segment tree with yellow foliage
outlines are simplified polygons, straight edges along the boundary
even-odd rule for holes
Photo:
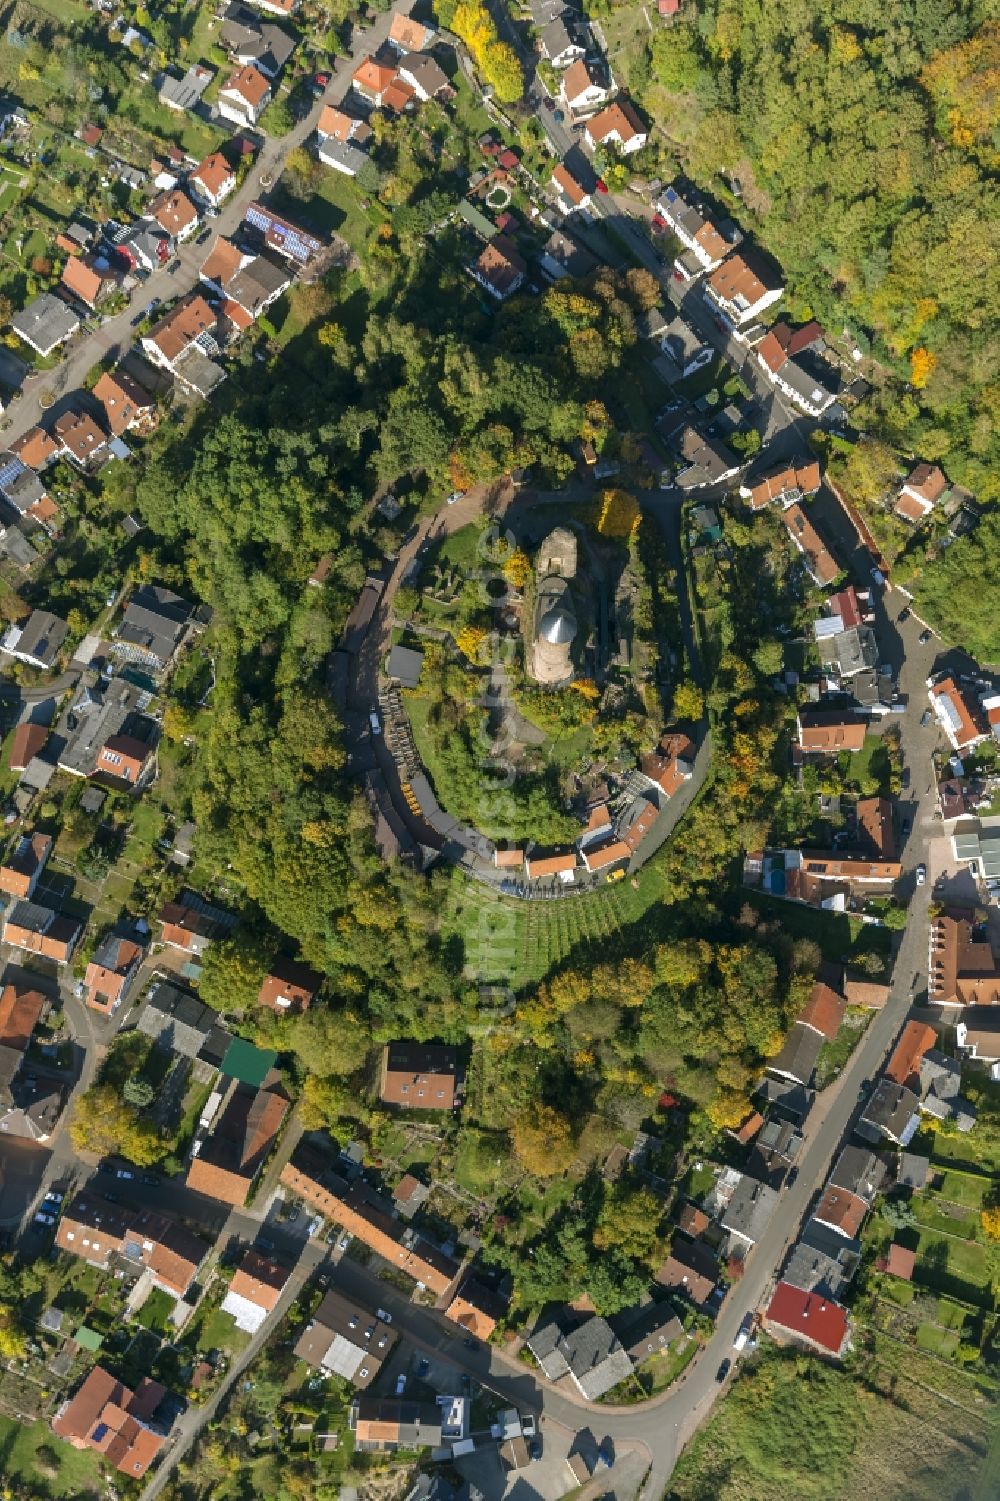
[[[486,639],[486,631],[480,627],[467,624],[456,636],[456,644],[460,652],[473,664],[479,664],[482,648]]]
[[[573,1162],[576,1152],[569,1120],[563,1113],[543,1104],[538,1104],[516,1120],[512,1132],[515,1151],[524,1168],[537,1177],[551,1177],[565,1172]]]
[[[995,1241],[1000,1241],[1000,1203],[982,1209],[980,1215],[981,1228],[988,1238]]]
[[[580,678],[574,680],[570,686],[579,696],[589,703],[595,703],[600,697],[600,690],[594,680],[589,678]]]
[[[640,509],[635,497],[625,491],[618,489],[608,489],[599,496],[599,511],[597,530],[602,536],[618,538],[627,538],[637,526],[640,518]]]
[[[912,350],[910,357],[910,384],[917,389],[924,389],[938,362],[937,356],[922,346]]]
[[[704,712],[704,697],[700,689],[692,681],[681,681],[674,690],[673,711],[676,718],[680,720],[700,720]]]
[[[523,589],[531,575],[532,570],[530,561],[526,553],[521,548],[516,548],[507,559],[503,567],[503,575],[507,582],[515,589]]]

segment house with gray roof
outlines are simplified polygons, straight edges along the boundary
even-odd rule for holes
[[[801,1125],[810,1110],[815,1098],[815,1092],[793,1079],[765,1077],[754,1092],[764,1107],[770,1107],[771,1111],[789,1120],[797,1125]]]
[[[138,1030],[153,1039],[154,1045],[193,1060],[199,1057],[211,1039],[224,1029],[218,1028],[218,1014],[195,996],[169,981],[162,981],[154,987],[140,1013],[137,1024]]]
[[[870,1149],[849,1145],[841,1153],[828,1180],[833,1186],[841,1188],[862,1198],[870,1205],[881,1188],[886,1176],[886,1164]]]
[[[170,661],[178,647],[192,615],[192,605],[165,587],[144,583],[134,591],[116,631],[111,651],[161,671]]]
[[[399,77],[411,86],[421,102],[451,94],[453,90],[449,79],[435,59],[425,53],[409,53],[401,61],[398,69]]]
[[[823,1035],[798,1020],[791,1028],[780,1052],[767,1063],[768,1072],[807,1087],[811,1082],[824,1040]]]
[[[45,357],[71,337],[80,328],[80,319],[62,299],[45,291],[12,318],[11,327],[18,336],[41,356]]]
[[[874,1143],[885,1137],[901,1146],[907,1146],[919,1127],[919,1099],[911,1090],[883,1076],[878,1081],[865,1106],[856,1130],[859,1136]]]
[[[805,1292],[815,1292],[823,1297],[839,1300],[851,1281],[858,1263],[860,1246],[857,1251],[850,1249],[859,1245],[829,1231],[817,1238],[814,1234],[808,1238],[804,1234],[794,1248],[783,1273],[783,1280]],[[816,1225],[816,1230],[823,1233],[826,1227]]]
[[[722,1227],[745,1248],[749,1249],[763,1234],[779,1202],[779,1195],[775,1190],[748,1175],[743,1175],[721,1218]]]
[[[326,136],[318,143],[317,154],[321,162],[348,177],[357,177],[369,160],[366,153],[350,142],[340,142],[332,136]]]
[[[27,621],[20,625],[12,624],[4,635],[2,646],[4,652],[32,666],[46,670],[52,668],[55,664],[69,631],[67,623],[46,610],[34,610]]]
[[[791,1122],[776,1117],[767,1121],[757,1135],[746,1169],[747,1173],[772,1188],[780,1188],[801,1148],[803,1140],[802,1135]]]
[[[654,1354],[666,1352],[684,1330],[670,1300],[657,1302],[650,1299],[644,1303],[613,1316],[609,1322],[633,1363],[638,1366]]]
[[[565,13],[556,16],[543,27],[540,33],[539,42],[542,55],[553,67],[561,69],[567,67],[576,59],[586,56],[586,49],[570,30],[566,23]]]
[[[584,1398],[593,1402],[629,1376],[633,1368],[631,1359],[607,1321],[595,1315],[565,1334],[555,1322],[540,1327],[528,1338],[527,1343],[548,1379],[555,1382],[568,1374]]]
[[[195,109],[215,75],[213,70],[203,64],[192,64],[181,79],[165,71],[158,81],[158,97],[161,104],[178,112],[189,111]]]
[[[296,40],[274,23],[262,20],[254,11],[239,3],[233,3],[225,12],[219,35],[220,42],[234,60],[244,66],[253,65],[269,80],[276,79],[296,48]]]
[[[156,723],[141,711],[148,701],[148,694],[135,685],[116,677],[108,681],[82,682],[57,728],[65,739],[58,753],[58,768],[74,776],[88,777],[94,773],[101,750],[109,740],[126,735],[147,743],[155,743]]]

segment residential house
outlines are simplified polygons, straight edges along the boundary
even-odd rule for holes
[[[175,1298],[184,1298],[211,1248],[210,1244],[193,1233],[177,1220],[151,1210],[136,1211],[111,1202],[87,1187],[74,1196],[64,1209],[56,1233],[56,1245],[60,1251],[78,1257],[99,1268],[143,1272],[153,1284]]]
[[[388,34],[388,44],[401,54],[422,52],[433,46],[437,36],[436,29],[417,20],[410,15],[397,11],[393,13]]]
[[[568,67],[574,60],[585,56],[586,48],[572,33],[566,23],[565,14],[552,19],[541,31],[539,38],[539,44],[542,55],[554,68],[561,69]]]
[[[37,426],[32,426],[22,436],[11,444],[11,451],[25,467],[37,472],[45,469],[55,460],[59,452],[59,446],[49,433]]]
[[[218,345],[215,338],[219,318],[203,297],[194,292],[176,304],[141,340],[143,350],[153,364],[177,374],[182,360],[196,347],[207,355],[218,354]]]
[[[824,347],[822,328],[814,322],[794,331],[787,323],[779,322],[772,327],[756,347],[755,353],[758,364],[767,377],[796,405],[809,416],[819,418],[837,399],[841,384],[838,371],[817,352]]]
[[[802,456],[787,463],[783,463],[751,480],[744,482],[740,488],[740,495],[749,501],[751,509],[755,511],[763,509],[774,500],[784,507],[797,502],[818,490],[821,482],[819,462]]]
[[[361,1397],[352,1406],[349,1412],[349,1423],[354,1435],[354,1448],[360,1452],[390,1453],[399,1449],[414,1450],[440,1447],[442,1439],[441,1408],[408,1401]]]
[[[92,309],[96,307],[99,301],[110,291],[118,285],[118,280],[108,261],[102,257],[84,256],[70,256],[65,263],[61,278],[61,284],[71,294]]]
[[[436,1044],[426,1044],[407,1040],[386,1044],[383,1052],[380,1082],[380,1097],[383,1102],[411,1109],[449,1110],[461,1103],[461,1094],[464,1081],[464,1066],[460,1051],[454,1047]]]
[[[554,1321],[537,1328],[525,1340],[549,1381],[555,1381],[568,1374],[581,1396],[590,1401],[596,1401],[632,1374],[632,1361],[615,1333],[605,1319],[594,1315],[566,1333]]]
[[[559,163],[554,169],[550,180],[556,190],[558,207],[562,213],[569,214],[579,210],[587,210],[592,200],[592,185],[587,182],[582,171],[577,169],[579,175],[574,175],[566,161]]]
[[[742,1175],[734,1193],[721,1217],[721,1225],[730,1235],[733,1242],[743,1255],[759,1240],[766,1229],[779,1203],[779,1194],[767,1185],[748,1175]]]
[[[608,99],[609,91],[601,80],[601,76],[592,65],[583,59],[577,59],[563,71],[560,81],[560,98],[563,104],[576,114],[593,114]]]
[[[174,252],[172,237],[153,219],[142,219],[127,227],[123,238],[116,240],[115,249],[131,271],[140,270],[152,272],[165,266]]]
[[[656,206],[658,211],[676,237],[685,247],[688,256],[676,265],[689,276],[716,269],[740,241],[742,237],[734,225],[716,223],[690,193],[675,184],[667,187]]]
[[[366,150],[374,132],[368,122],[347,112],[341,107],[327,104],[322,108],[317,125],[317,135],[321,148],[327,141],[344,145],[350,144],[361,150]]]
[[[48,611],[35,609],[24,624],[11,624],[3,637],[2,650],[9,655],[39,669],[48,670],[55,666],[69,632],[68,624]]]
[[[641,150],[647,142],[648,132],[643,122],[630,101],[619,98],[588,120],[584,132],[585,140],[592,150],[598,147],[611,148],[626,156]]]
[[[396,1211],[404,1218],[411,1220],[419,1209],[427,1200],[430,1194],[430,1188],[411,1173],[405,1173],[392,1190],[392,1198]]]
[[[218,111],[225,118],[242,127],[255,126],[272,98],[271,86],[266,76],[251,64],[236,71],[220,91],[217,102]]]
[[[746,1165],[746,1174],[773,1189],[780,1189],[789,1173],[801,1148],[803,1139],[801,1134],[791,1122],[776,1117],[763,1123],[756,1134],[756,1139]]]
[[[894,513],[913,524],[919,524],[931,512],[947,491],[949,483],[939,466],[924,463],[918,463],[901,486]]]
[[[829,586],[843,571],[822,540],[800,504],[796,502],[782,510],[782,519],[795,546],[802,555],[807,571],[819,586]]]
[[[769,1072],[806,1086],[810,1085],[824,1040],[823,1036],[813,1028],[797,1021],[790,1030],[780,1051],[767,1065]]]
[[[299,0],[252,0],[253,4],[270,13],[285,17],[291,17],[298,9]]]
[[[62,964],[68,962],[82,931],[82,924],[76,919],[62,915],[51,909],[30,901],[21,900],[8,907],[3,921],[3,941],[10,946]]]
[[[52,433],[59,443],[61,455],[86,472],[98,467],[108,458],[108,437],[89,413],[70,408],[55,421]]]
[[[921,1060],[928,1051],[936,1046],[937,1034],[933,1027],[925,1023],[910,1021],[906,1025],[884,1071],[885,1077],[897,1084],[912,1089],[919,1089]]]
[[[33,896],[52,849],[53,841],[51,836],[40,832],[20,835],[0,868],[0,891],[20,899],[29,899]]]
[[[635,1367],[639,1367],[652,1356],[667,1353],[671,1345],[684,1331],[670,1299],[658,1302],[649,1300],[613,1316],[609,1321]]]
[[[213,1122],[210,1133],[201,1143],[200,1150],[191,1158],[185,1181],[188,1188],[237,1207],[245,1205],[251,1189],[274,1143],[289,1108],[289,1100],[276,1076],[274,1082],[257,1090],[236,1081],[232,1084],[222,1109]]]
[[[18,725],[13,733],[8,750],[8,763],[11,771],[23,771],[35,756],[39,754],[48,740],[49,731],[46,725],[27,721]]]
[[[52,535],[55,531],[61,515],[59,509],[49,494],[40,476],[30,468],[12,451],[0,452],[0,494],[25,522],[36,523]],[[58,450],[55,440],[44,434],[46,441]]]
[[[783,296],[784,286],[779,275],[758,256],[748,251],[737,251],[712,270],[705,284],[705,296],[726,325],[738,329],[751,322]]]
[[[175,901],[166,903],[162,908],[157,920],[161,925],[161,940],[166,946],[175,948],[197,957],[202,955],[210,944],[229,936],[238,919],[232,914],[208,902],[197,893],[184,888]]]
[[[470,1335],[485,1342],[490,1338],[500,1320],[506,1316],[508,1306],[507,1301],[485,1286],[469,1273],[465,1278],[445,1311],[445,1317],[457,1324]]]
[[[279,27],[269,22],[262,22],[256,14],[240,3],[233,3],[225,11],[220,32],[220,42],[232,59],[244,67],[252,66],[271,83],[276,79],[295,50],[296,40]]]
[[[117,767],[101,754],[107,746],[119,737],[140,742],[138,747],[127,746],[130,768],[134,765],[133,754],[143,758],[149,754],[156,741],[159,726],[137,708],[144,700],[142,689],[120,677],[114,677],[109,680],[83,681],[73,697],[64,722],[67,737],[58,754],[58,767],[71,775],[87,778],[97,775],[103,760],[109,771],[119,771],[126,765],[124,759]],[[111,785],[120,785],[118,780],[103,775],[100,780],[111,780]]]
[[[723,483],[738,474],[743,461],[722,443],[703,434],[691,425],[686,425],[670,439],[681,461],[676,478],[677,484],[684,489],[694,489]]]
[[[347,123],[346,128],[338,123],[330,130],[321,129],[324,123],[334,124],[329,120],[325,122],[322,115],[317,132],[318,141],[317,152],[320,161],[347,176],[356,177],[363,168],[368,159],[362,146],[371,131],[365,122],[357,121],[328,105],[323,114],[333,116]]]
[[[13,1102],[11,1090],[36,1027],[48,1005],[47,997],[39,990],[20,983],[6,982],[0,992],[0,1105],[9,1110]]]
[[[218,1069],[232,1039],[219,1022],[219,1015],[195,996],[170,981],[160,981],[152,989],[138,1016],[137,1030],[152,1039],[155,1046],[191,1060],[193,1064],[199,1062]]]
[[[827,1184],[819,1203],[812,1214],[814,1220],[845,1239],[854,1240],[859,1235],[871,1204],[860,1195],[831,1182]]]
[[[61,1404],[51,1422],[53,1432],[79,1450],[92,1449],[121,1473],[132,1478],[142,1477],[167,1441],[167,1430],[158,1419],[158,1412],[167,1397],[166,1388],[147,1377],[143,1377],[134,1392],[98,1365],[93,1367],[76,1393]]]
[[[847,1009],[847,1000],[821,975],[814,984],[808,1001],[797,1019],[798,1024],[811,1028],[827,1040],[833,1041],[838,1034]]]
[[[503,301],[520,288],[526,277],[526,264],[510,239],[502,234],[497,234],[484,248],[476,261],[467,267],[470,274],[496,301]]]
[[[929,1048],[920,1059],[917,1087],[921,1112],[939,1121],[951,1120],[959,1131],[970,1131],[977,1119],[975,1108],[961,1096],[961,1065],[958,1060],[947,1055],[936,1048]]]
[[[244,219],[244,230],[247,235],[258,237],[261,244],[291,262],[299,270],[308,270],[324,249],[324,243],[291,221],[266,208],[257,201],[248,206]]]
[[[84,982],[86,989],[85,1004],[105,1015],[113,1015],[127,996],[141,967],[146,947],[146,936],[134,928],[109,930],[98,943],[88,964]]]
[[[858,752],[863,748],[867,726],[865,719],[842,711],[815,710],[804,708],[799,711],[797,722],[799,747],[805,755],[837,755],[844,751]]]
[[[878,648],[875,634],[871,627],[862,625],[843,629],[840,616],[823,616],[813,623],[822,664],[830,673],[835,674],[845,685],[860,674],[872,673],[878,660]],[[850,684],[852,691],[858,685]]]
[[[190,175],[188,183],[200,200],[217,209],[236,188],[236,176],[222,152],[215,151],[206,156]]]
[[[151,731],[149,738],[143,738],[136,734],[120,734],[111,736],[99,747],[91,775],[98,781],[116,788],[134,790],[141,788],[156,748],[155,722],[147,719],[144,723]]]
[[[671,732],[664,735],[654,751],[641,755],[639,763],[639,775],[652,789],[660,806],[664,806],[693,774],[695,745],[693,741],[683,733]]]
[[[377,108],[382,106],[387,93],[397,77],[397,68],[378,61],[375,57],[369,56],[358,65],[352,74],[352,87],[357,94],[368,103]]]
[[[763,1318],[764,1326],[776,1342],[802,1345],[817,1353],[837,1359],[841,1358],[849,1342],[849,1328],[846,1310],[839,1303],[818,1293],[801,1290],[782,1280],[777,1286]]]
[[[977,936],[972,913],[959,909],[947,909],[935,918],[931,929],[928,971],[928,1002],[932,1005],[985,1007],[1000,1004],[1000,971],[987,935]]]
[[[860,1006],[872,1010],[880,1010],[888,1000],[890,992],[890,986],[857,979],[847,976],[844,982],[844,991],[849,1006]]]
[[[400,62],[398,70],[398,79],[410,89],[422,103],[432,99],[444,99],[453,93],[452,85],[441,67],[432,57],[420,54],[410,54]],[[401,112],[397,105],[397,112]]]
[[[322,984],[323,976],[305,965],[278,956],[273,962],[261,985],[257,999],[257,1003],[281,1014],[299,1013],[307,1010]]]
[[[360,1179],[350,1185],[317,1153],[301,1144],[281,1173],[280,1182],[306,1201],[312,1208],[341,1226],[389,1264],[440,1297],[450,1289],[460,1270],[459,1264],[394,1215],[391,1200]]]
[[[134,590],[115,633],[111,649],[113,653],[155,671],[162,670],[171,662],[191,622],[194,609],[189,603],[166,588],[155,584],[143,584]]]
[[[952,675],[945,675],[936,681],[928,683],[931,706],[953,750],[959,753],[970,750],[989,736],[989,728],[979,705],[964,688],[960,686]]]
[[[698,1307],[703,1307],[711,1297],[719,1281],[719,1266],[715,1255],[702,1240],[675,1235],[669,1255],[655,1275],[655,1282],[671,1291],[682,1292]]]
[[[270,1255],[250,1247],[233,1275],[220,1310],[232,1316],[237,1327],[245,1333],[256,1334],[267,1317],[274,1310],[289,1276],[289,1270]]]
[[[111,372],[103,373],[93,388],[93,396],[103,407],[106,426],[112,437],[120,437],[131,429],[146,430],[151,426],[155,411],[154,401],[138,382],[121,368]]]
[[[224,286],[223,318],[231,323],[236,333],[244,332],[290,285],[291,277],[284,267],[266,255],[243,257],[240,268]]]
[[[79,329],[81,320],[65,301],[46,291],[38,296],[26,307],[14,315],[10,322],[13,332],[40,355],[46,357],[67,340]]]
[[[681,378],[687,378],[711,363],[715,353],[713,347],[697,333],[684,317],[678,314],[659,332],[658,339],[663,353],[672,361]]]
[[[960,1019],[956,1023],[956,1047],[971,1060],[979,1061],[989,1065],[990,1077],[995,1078],[1000,1074],[997,1065],[1000,1060],[1000,1006],[969,1006],[964,1010]]]
[[[195,234],[199,226],[198,210],[185,192],[179,188],[173,188],[162,193],[152,200],[149,206],[149,214],[177,245],[183,243]]]
[[[399,1338],[396,1332],[373,1312],[355,1303],[337,1289],[330,1289],[325,1295],[303,1331],[295,1347],[295,1355],[313,1368],[339,1377],[360,1390],[366,1390],[378,1375]]]
[[[919,1099],[911,1090],[883,1076],[876,1084],[864,1108],[856,1130],[858,1135],[875,1144],[884,1136],[902,1147],[907,1146],[919,1127]]]
[[[177,112],[183,112],[195,110],[208,86],[215,77],[214,71],[202,64],[192,64],[182,78],[164,72],[158,81],[158,95],[160,103]]]
[[[837,1300],[843,1296],[854,1276],[860,1258],[861,1248],[859,1241],[850,1241],[821,1225],[810,1222],[794,1247],[783,1273],[783,1281],[803,1292],[815,1293],[826,1299]]]

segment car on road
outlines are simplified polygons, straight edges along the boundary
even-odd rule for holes
[[[115,1177],[119,1180],[125,1181],[134,1179],[135,1175],[131,1170],[124,1168],[120,1168],[115,1171]]]
[[[564,123],[565,117],[563,110],[556,109],[554,112],[554,119],[556,123],[560,124]]]
[[[872,567],[870,571],[871,578],[878,588],[884,588],[886,581],[885,575],[876,567]]]
[[[205,228],[197,237],[194,242],[196,246],[204,245],[211,236],[212,232],[211,228]]]
[[[392,1324],[392,1316],[390,1312],[381,1307],[376,1310],[376,1317],[386,1324]]]
[[[596,191],[600,194],[607,195],[609,191],[607,186],[603,179],[598,178],[596,182]]]
[[[922,713],[920,723],[921,727],[926,727],[931,722],[932,714],[932,710],[928,709]]]
[[[926,880],[926,865],[920,864],[916,867],[915,876],[917,886],[921,886],[925,884]]]
[[[918,638],[919,645],[925,645],[932,639],[932,633],[929,629],[925,629]]]
[[[44,1202],[56,1205],[61,1205],[63,1201],[64,1197],[63,1193],[53,1190],[46,1193]]]
[[[446,504],[453,505],[457,503],[463,496],[466,492],[462,490],[455,490],[448,495],[446,499]]]
[[[430,1366],[430,1361],[425,1357],[419,1361],[416,1373],[418,1379],[422,1379],[426,1377],[429,1372]]]
[[[721,1363],[716,1373],[716,1379],[717,1383],[723,1383],[728,1375],[731,1368],[731,1360],[726,1358]]]
[[[898,622],[902,623],[909,619],[911,612],[910,607],[906,605],[897,617]]]
[[[659,214],[654,214],[651,220],[651,229],[654,234],[659,235],[664,234],[667,228],[667,221]]]
[[[531,1413],[521,1415],[521,1424],[522,1434],[524,1438],[529,1439],[535,1437],[537,1433],[537,1423],[536,1416]]]
[[[911,778],[911,772],[909,767],[904,767],[901,774],[901,785],[904,790],[910,786]]]
[[[53,1214],[47,1213],[40,1209],[34,1216],[35,1223],[50,1227],[54,1226],[57,1222],[57,1216]]]
[[[904,818],[901,824],[901,836],[904,838],[910,834],[912,825],[910,818]]]
[[[374,710],[369,713],[369,721],[372,735],[381,735],[381,722],[378,713]]]
[[[534,1439],[528,1447],[529,1456],[532,1461],[539,1461],[542,1457],[542,1445],[540,1439]]]
[[[742,1351],[746,1345],[753,1327],[753,1314],[748,1312],[743,1319],[733,1343],[734,1350],[738,1351]]]
[[[317,1215],[310,1220],[307,1229],[307,1234],[310,1239],[314,1237],[323,1225],[323,1220],[322,1216]]]
[[[180,258],[175,258],[173,262],[171,262],[168,269],[169,274],[173,275],[180,269],[181,263]]]
[[[406,1377],[405,1373],[401,1373],[397,1378],[395,1386],[395,1396],[400,1396],[404,1393],[406,1386]]]
[[[553,112],[556,107],[554,99],[550,97],[546,97],[543,101],[544,108],[549,112]]]
[[[142,1178],[143,1185],[151,1187],[160,1187],[160,1179],[157,1175],[149,1174],[145,1174]]]
[[[145,311],[141,311],[130,320],[130,326],[134,328],[138,327],[144,320],[146,316]]]

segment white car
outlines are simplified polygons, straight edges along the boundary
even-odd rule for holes
[[[378,1308],[376,1312],[377,1318],[386,1324],[391,1324],[392,1320],[392,1314],[382,1308]]]
[[[521,1421],[522,1436],[526,1438],[534,1438],[537,1433],[537,1421],[534,1414],[522,1414]]]
[[[57,1222],[56,1216],[40,1210],[34,1215],[34,1221],[45,1226],[54,1226]]]
[[[315,1216],[310,1220],[307,1232],[311,1239],[319,1230],[323,1224],[323,1220],[321,1216]]]
[[[406,1386],[406,1377],[405,1373],[401,1373],[397,1378],[395,1386],[395,1395],[400,1396],[404,1393]]]
[[[461,490],[457,490],[448,495],[445,502],[450,506],[458,502],[466,492]]]
[[[44,1202],[58,1206],[62,1204],[64,1196],[61,1192],[53,1190],[46,1193]]]
[[[132,1180],[135,1176],[133,1172],[127,1169],[117,1169],[115,1175],[117,1180]]]
[[[922,886],[926,881],[926,867],[923,863],[916,867],[915,877],[917,886]]]
[[[373,735],[381,735],[381,724],[379,716],[376,711],[371,711],[369,717],[371,731]]]

